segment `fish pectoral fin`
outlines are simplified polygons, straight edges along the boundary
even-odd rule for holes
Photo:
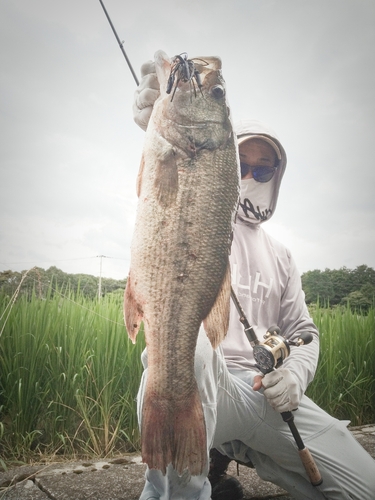
[[[141,427],[142,459],[151,469],[159,469],[165,475],[168,464],[171,464],[180,476],[187,470],[193,475],[201,475],[208,467],[206,428],[202,405],[197,387],[186,400],[175,401],[170,399],[154,398],[148,397],[147,390],[143,403]]]
[[[229,262],[228,263],[227,268],[220,291],[212,308],[207,316],[204,320],[203,323],[205,331],[214,349],[220,344],[225,337],[228,330],[229,324],[230,302],[231,280],[231,276]]]
[[[173,147],[170,146],[166,148],[163,148],[161,152],[156,158],[155,175],[154,185],[157,199],[160,204],[165,208],[169,207],[176,200],[178,189],[178,173],[176,159],[176,153]]]
[[[130,273],[127,282],[124,297],[124,318],[127,331],[131,341],[135,344],[136,339],[143,317],[143,313],[142,309],[136,300],[134,292],[132,285],[132,279]]]

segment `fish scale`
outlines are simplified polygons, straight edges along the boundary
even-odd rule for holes
[[[195,65],[200,73],[202,84],[201,92],[192,97],[189,83],[179,82],[172,99],[165,91],[171,68],[171,61],[163,52],[155,54],[155,63],[162,94],[155,104],[146,135],[138,182],[139,200],[131,250],[131,264],[125,293],[124,312],[128,334],[134,343],[141,321],[143,321],[148,355],[148,373],[142,408],[141,429],[142,459],[149,467],[161,470],[165,474],[169,463],[182,475],[186,469],[192,476],[208,471],[207,440],[203,410],[194,373],[194,357],[199,329],[202,322],[214,349],[226,335],[229,320],[230,276],[228,257],[233,219],[238,201],[239,185],[239,165],[236,144],[229,115],[221,72],[221,61],[217,58],[200,58],[206,62]]]

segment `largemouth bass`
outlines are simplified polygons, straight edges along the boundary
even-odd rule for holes
[[[179,72],[170,72],[176,67],[163,51],[155,53],[155,65],[162,93],[155,103],[147,131],[137,185],[139,199],[135,229],[131,249],[131,265],[126,287],[124,309],[127,332],[134,343],[142,320],[144,324],[148,357],[148,373],[142,411],[141,428],[142,458],[149,467],[161,470],[165,474],[169,463],[181,474],[188,468],[191,475],[198,475],[207,469],[208,459],[204,416],[194,372],[194,359],[198,332],[202,321],[212,345],[215,349],[224,337],[228,327],[230,292],[230,272],[228,259],[234,214],[238,203],[239,185],[239,166],[236,142],[231,123],[219,58],[208,57],[180,62],[195,61],[195,81],[179,78]],[[172,94],[172,82],[175,86]]]

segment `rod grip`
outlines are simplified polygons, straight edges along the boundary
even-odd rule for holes
[[[298,451],[301,460],[312,485],[316,486],[320,485],[323,481],[319,471],[315,462],[309,450],[305,447],[304,449]]]

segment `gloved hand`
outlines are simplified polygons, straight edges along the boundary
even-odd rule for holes
[[[269,403],[276,411],[281,412],[291,411],[297,409],[300,401],[299,390],[299,385],[295,376],[286,368],[279,368],[265,375],[262,380],[262,384],[264,388],[264,395],[267,399]]]
[[[139,86],[138,86],[134,96],[133,111],[133,116],[135,123],[144,130],[146,130],[152,112],[153,106],[160,93],[160,86],[156,75],[155,64],[153,61],[148,61],[141,66],[141,80]]]

